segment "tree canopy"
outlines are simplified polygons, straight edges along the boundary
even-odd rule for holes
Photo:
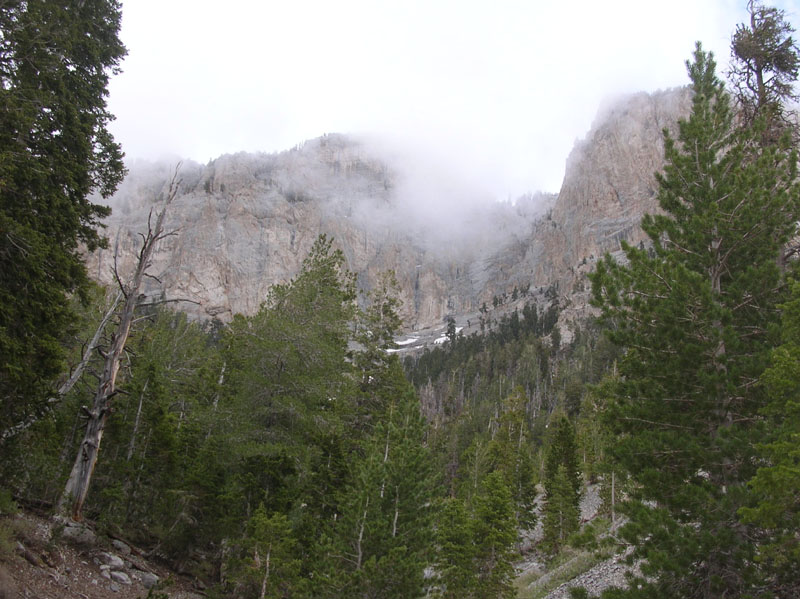
[[[758,383],[778,331],[778,305],[786,295],[779,259],[800,215],[800,190],[796,181],[797,155],[784,146],[762,143],[759,127],[737,128],[731,99],[716,75],[714,58],[699,46],[687,66],[694,98],[690,118],[680,122],[677,140],[665,132],[666,168],[658,177],[660,214],[646,216],[641,224],[651,239],[651,248],[625,247],[625,264],[606,256],[592,277],[594,300],[612,330],[612,339],[625,350],[618,374],[601,387],[609,404],[608,421],[619,436],[613,451],[637,483],[625,533],[646,561],[641,571],[652,578],[639,580],[629,592],[631,596],[690,597],[742,596],[758,587],[761,575],[754,567],[755,544],[736,514],[746,501],[747,481],[753,476],[761,409],[766,401]]]
[[[123,178],[122,152],[106,128],[112,117],[105,106],[109,76],[116,71],[126,49],[119,40],[120,4],[114,0],[52,2],[45,0],[10,0],[0,5],[0,216],[0,356],[0,426],[4,430],[41,408],[44,392],[62,368],[61,339],[74,318],[68,296],[84,293],[89,282],[80,253],[81,245],[91,250],[104,243],[97,229],[101,218],[109,214],[108,208],[91,200],[93,192],[107,198]]]

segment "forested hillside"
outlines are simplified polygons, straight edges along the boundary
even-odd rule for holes
[[[621,251],[598,259],[590,280],[594,318],[563,318],[571,297],[554,283],[532,294],[530,282],[481,306],[467,335],[448,314],[445,342],[399,352],[403,295],[394,272],[373,273],[375,283],[365,290],[332,237],[320,234],[289,281],[271,286],[256,311],[223,321],[190,319],[173,298],[142,292],[156,253],[182,232],[164,226],[182,189],[179,170],[162,190],[138,239],[134,261],[113,265],[112,285],[91,284],[81,254],[105,243],[96,225],[106,208],[87,199],[91,191],[108,196],[124,176],[119,151],[106,129],[106,79],[122,57],[118,3],[96,1],[69,10],[47,2],[11,2],[1,7],[0,68],[3,128],[0,134],[0,408],[0,597],[15,596],[7,566],[90,533],[136,546],[139,555],[164,563],[209,597],[413,598],[572,597],[639,598],[798,597],[800,560],[799,439],[800,290],[796,236],[800,213],[796,116],[790,111],[800,56],[784,12],[751,1],[750,20],[733,33],[731,82],[722,82],[713,56],[698,43],[688,66],[691,113],[663,134],[665,168],[656,175],[658,212],[644,217],[634,245],[615,237]],[[627,563],[624,586],[580,587],[570,579],[610,560]],[[30,548],[17,513],[22,508],[50,517],[55,533],[46,549]],[[78,33],[85,23],[97,24],[89,45]],[[169,596],[168,579],[147,596]],[[591,495],[597,504],[583,516],[581,502]],[[98,547],[83,548],[87,567]]]

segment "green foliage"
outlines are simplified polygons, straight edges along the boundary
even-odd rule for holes
[[[589,595],[588,590],[582,587],[571,587],[569,590],[570,599],[589,599]]]
[[[82,243],[91,251],[103,242],[95,228],[110,209],[88,200],[92,191],[108,198],[123,176],[122,153],[106,128],[112,117],[106,110],[107,80],[126,52],[118,38],[121,6],[114,0],[85,2],[76,7],[42,0],[11,0],[0,5],[0,105],[4,106],[0,118],[0,356],[0,432],[46,411],[45,394],[63,367],[64,352],[61,344],[75,317],[69,301],[70,293],[85,294],[89,283],[79,249]]]
[[[512,585],[513,575],[514,543],[516,536],[514,504],[510,490],[501,473],[495,471],[484,478],[479,493],[473,498],[470,510],[461,499],[448,499],[443,505],[437,528],[437,542],[439,549],[437,560],[437,572],[439,576],[438,596],[445,598],[499,598],[514,597],[516,593]]]
[[[422,594],[424,569],[430,561],[436,488],[432,457],[424,444],[425,426],[414,392],[407,386],[404,394],[394,399],[386,398],[388,406],[384,415],[361,445],[360,452],[364,456],[354,461],[348,481],[338,500],[340,514],[331,531],[331,543],[323,595],[347,596],[414,597]],[[392,360],[388,370],[400,370],[399,362]]]
[[[536,478],[530,440],[530,433],[526,422],[525,411],[526,398],[522,388],[518,388],[504,401],[495,434],[489,445],[489,452],[491,460],[491,470],[502,474],[506,486],[511,490],[513,502],[516,527],[521,530],[529,530],[534,528],[536,521],[534,509],[536,496]]]
[[[544,532],[543,545],[551,552],[557,552],[566,541],[568,537],[578,530],[580,523],[579,501],[583,483],[577,462],[575,435],[572,425],[566,416],[561,415],[554,421],[545,461],[545,471],[543,484],[545,488],[545,502],[543,510],[543,526]]]
[[[500,473],[492,473],[485,478],[482,487],[482,492],[473,500],[474,508],[473,537],[475,541],[476,552],[474,564],[477,574],[477,579],[473,592],[475,597],[513,597],[515,594],[512,586],[513,574],[514,543],[516,535],[513,498],[511,492]]]
[[[455,599],[468,596],[472,589],[475,572],[473,565],[474,555],[471,517],[463,500],[456,498],[447,498],[439,511],[436,529],[436,540],[438,547],[437,573],[439,577],[439,583],[438,596],[449,599]]]
[[[769,574],[773,588],[779,597],[791,597],[800,594],[797,572],[800,565],[800,542],[796,534],[800,526],[800,506],[797,495],[800,484],[800,403],[798,399],[800,395],[800,283],[792,281],[790,299],[782,307],[782,344],[773,349],[769,366],[762,375],[761,382],[768,394],[768,402],[763,411],[766,421],[758,448],[762,459],[761,465],[749,484],[753,494],[752,505],[742,507],[740,511],[743,521],[760,526],[765,532],[765,538],[759,549],[758,559]]]
[[[237,409],[246,419],[247,439],[257,443],[286,443],[336,426],[338,410],[346,410],[352,383],[345,360],[350,332],[349,326],[355,316],[355,293],[352,275],[344,270],[344,258],[340,250],[332,250],[332,241],[322,236],[317,240],[303,264],[301,271],[291,283],[274,287],[260,311],[251,318],[236,317],[226,335],[230,376],[228,389],[237,402],[245,402]]]
[[[297,555],[297,547],[292,532],[292,528],[286,514],[276,513],[270,516],[262,503],[256,510],[248,522],[245,535],[241,542],[241,554],[238,558],[230,560],[231,579],[237,595],[277,598],[281,597],[296,596],[303,593],[304,583],[300,577],[301,565]]]
[[[638,544],[637,555],[647,560],[642,572],[651,578],[636,581],[629,596],[692,597],[740,596],[755,589],[754,545],[746,529],[735,518],[746,496],[745,482],[754,474],[756,426],[763,395],[753,383],[760,377],[778,326],[775,307],[782,295],[778,258],[795,226],[800,208],[795,154],[775,146],[760,147],[756,130],[736,128],[730,100],[716,74],[713,58],[698,46],[692,63],[687,64],[694,94],[691,117],[680,123],[677,141],[665,133],[666,169],[658,178],[661,214],[643,218],[643,227],[652,241],[652,251],[624,246],[627,262],[624,266],[606,256],[592,278],[594,298],[613,331],[610,338],[627,352],[619,363],[619,376],[607,379],[597,390],[608,401],[607,421],[619,438],[613,450],[619,463],[634,475],[637,485],[627,510],[632,522],[623,529],[627,539]]]
[[[14,500],[11,493],[8,490],[0,488],[0,516],[7,516],[16,514],[18,510],[18,505]]]
[[[794,88],[800,66],[800,52],[792,36],[794,29],[786,19],[785,11],[766,6],[757,0],[751,0],[748,4],[750,23],[738,25],[732,38],[730,78],[747,125],[752,125],[760,116],[765,122],[761,141],[775,144],[787,130],[796,133],[796,125],[784,105],[799,98]]]

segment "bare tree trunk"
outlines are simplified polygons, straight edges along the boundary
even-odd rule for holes
[[[363,548],[362,546],[366,520],[368,513],[369,499],[367,499],[363,515],[363,518],[360,524],[356,547],[356,560],[355,562],[356,570],[360,570],[361,568],[363,557]]]
[[[270,565],[271,547],[270,543],[267,553],[266,558],[265,572],[262,581],[260,596],[260,599],[265,599],[266,595],[267,583],[269,578],[270,572]]]
[[[224,382],[224,378],[226,367],[226,362],[223,363],[220,374],[218,380],[218,387],[217,391],[214,396],[212,406],[212,414],[216,415],[220,396],[220,390]],[[208,440],[213,430],[214,418],[211,418],[209,426],[206,435],[205,439]]]
[[[141,391],[136,415],[130,440],[126,458],[126,461],[130,461],[134,453],[136,436],[138,432],[141,416],[144,397],[149,383],[149,377],[145,382]]]
[[[115,384],[125,346],[128,339],[136,308],[139,302],[139,290],[147,271],[156,243],[168,235],[163,233],[163,223],[167,208],[177,193],[179,183],[176,169],[164,204],[156,219],[155,227],[148,219],[148,232],[143,237],[143,244],[132,281],[127,285],[122,283],[115,268],[115,276],[125,299],[116,329],[112,336],[111,345],[106,353],[101,352],[104,362],[100,383],[95,394],[91,410],[84,406],[83,410],[87,420],[86,430],[63,494],[59,501],[57,511],[65,515],[69,515],[75,520],[80,520],[82,508],[87,495],[92,474],[95,467],[101,441],[110,410],[110,401],[116,393]]]

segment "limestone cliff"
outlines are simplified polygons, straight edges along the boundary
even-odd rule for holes
[[[413,213],[402,164],[393,164],[366,143],[341,135],[327,135],[278,154],[240,154],[223,156],[207,165],[188,164],[181,168],[181,194],[169,210],[167,227],[177,233],[163,241],[153,264],[147,294],[193,300],[180,306],[196,317],[230,319],[235,312],[249,314],[257,310],[272,284],[290,279],[298,270],[305,254],[319,233],[329,234],[343,251],[362,288],[368,289],[380,271],[394,269],[402,288],[405,320],[410,329],[440,325],[445,315],[468,316],[493,297],[529,285],[535,290],[557,283],[563,296],[580,287],[583,274],[602,252],[617,250],[621,238],[636,243],[643,237],[637,225],[643,212],[655,210],[655,173],[663,163],[661,128],[674,126],[679,116],[688,112],[688,91],[677,90],[631,96],[601,112],[587,138],[577,143],[568,160],[565,179],[557,199],[543,195],[520,199],[515,205],[468,202],[444,221],[434,222]],[[111,282],[115,251],[121,274],[132,268],[139,236],[170,174],[167,165],[136,165],[111,202],[115,212],[107,222],[110,247],[89,257],[90,272],[102,282]]]

